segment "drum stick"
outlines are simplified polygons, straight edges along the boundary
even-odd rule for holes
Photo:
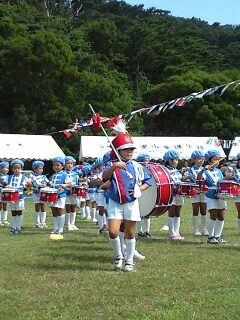
[[[223,157],[221,158],[213,163],[214,164],[209,165],[209,169],[210,168],[215,165],[215,164],[220,162],[221,161],[225,159],[225,157]]]
[[[118,152],[113,145],[107,133],[101,123],[100,122],[100,126],[107,139],[108,142],[115,153],[117,157],[118,161],[122,162],[122,160]],[[129,179],[132,179],[133,177],[131,173],[126,170],[126,174]],[[89,104],[89,106],[93,114],[96,115],[96,114],[91,104]]]

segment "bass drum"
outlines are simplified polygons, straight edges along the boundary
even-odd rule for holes
[[[152,186],[147,189],[148,190],[143,191],[141,196],[139,199],[139,205],[140,209],[141,217],[155,216],[159,216],[166,212],[168,208],[171,204],[174,193],[174,187],[173,182],[168,170],[163,166],[152,163],[142,164],[145,168],[152,179]]]

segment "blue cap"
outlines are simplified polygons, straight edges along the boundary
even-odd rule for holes
[[[9,163],[5,161],[1,161],[3,162],[0,162],[0,169],[6,166],[9,167]]]
[[[59,162],[63,164],[64,166],[65,164],[65,159],[62,157],[56,157],[52,159],[53,164],[55,162]]]
[[[240,153],[238,153],[237,156],[237,160],[240,160]]]
[[[75,159],[71,156],[66,156],[65,158],[65,162],[70,161],[74,161],[72,162],[76,163],[76,159]]]
[[[24,162],[22,160],[18,159],[13,159],[15,160],[11,161],[11,166],[12,168],[14,164],[20,164],[20,165],[23,169],[24,165]]]
[[[92,170],[92,168],[89,164],[88,166],[84,166],[81,170],[83,174],[90,173]]]
[[[39,166],[44,166],[44,162],[42,161],[37,161],[39,160],[35,161],[32,163],[32,168],[34,169],[38,167]]]
[[[205,157],[206,161],[207,161],[212,157],[216,156],[220,156],[220,152],[217,150],[210,150],[206,152]]]
[[[191,155],[191,159],[194,159],[199,157],[204,158],[205,158],[205,153],[201,150],[197,150],[193,151]]]
[[[173,159],[177,159],[179,158],[179,154],[178,151],[174,150],[170,150],[168,151],[164,154],[163,159],[164,161],[168,161]]]
[[[110,156],[111,151],[108,151],[108,152],[104,154],[103,158],[103,162],[106,163],[110,161],[111,159],[111,154]]]
[[[135,161],[142,162],[147,159],[150,159],[150,155],[148,154],[142,154],[138,155],[139,156],[135,159],[137,160]]]

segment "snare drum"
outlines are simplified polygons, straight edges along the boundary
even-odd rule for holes
[[[7,188],[3,188],[2,191],[2,200],[0,201],[7,203],[11,203],[18,202],[19,200],[19,191],[17,189]]]
[[[240,185],[234,181],[226,180],[218,182],[217,189],[217,194],[219,198],[223,198],[239,196],[240,190]]]
[[[196,184],[198,185],[198,193],[206,193],[208,190],[208,186],[206,185],[204,180],[196,180]]]
[[[184,182],[177,184],[176,191],[176,195],[182,196],[185,197],[193,197],[197,196],[198,186],[197,184],[189,183],[182,183]]]
[[[152,179],[152,186],[147,189],[148,190],[143,191],[141,196],[139,199],[139,205],[140,209],[141,217],[155,216],[159,216],[166,212],[172,201],[174,190],[173,183],[172,179],[167,170],[164,166],[158,165],[151,163],[143,164],[148,173]]]
[[[75,185],[77,186],[73,186],[71,190],[72,195],[76,197],[79,197],[86,198],[87,194],[87,188],[84,187],[79,185]]]
[[[40,201],[46,202],[49,203],[53,203],[58,201],[58,190],[54,188],[42,188],[40,191]]]

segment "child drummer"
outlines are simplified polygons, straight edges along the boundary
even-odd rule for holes
[[[9,163],[5,161],[1,161],[3,162],[0,162],[0,186],[5,187],[7,184],[7,175],[9,171]],[[5,203],[1,202],[1,194],[0,197],[0,226],[5,226],[9,225],[8,218],[7,203]]]
[[[151,184],[151,179],[143,166],[132,160],[133,154],[135,147],[131,138],[128,133],[121,133],[111,142],[117,151],[118,151],[122,161],[112,162],[107,164],[103,173],[103,181],[110,180],[109,199],[109,203],[107,208],[108,216],[109,240],[115,254],[114,269],[117,270],[122,269],[123,265],[123,257],[119,235],[120,226],[124,221],[124,228],[126,247],[126,251],[127,251],[124,269],[126,271],[133,271],[134,267],[133,262],[136,241],[134,236],[136,223],[136,221],[141,221],[138,198],[142,191],[146,190]]]
[[[207,223],[206,208],[207,210],[205,193],[201,192],[199,192],[196,196],[191,198],[192,208],[193,212],[192,215],[193,231],[193,235],[195,236],[199,236],[203,235],[208,236]],[[194,163],[192,167],[186,172],[185,173],[182,179],[182,181],[184,181],[188,180],[192,183],[196,183],[197,174],[203,169],[203,165],[205,160],[205,153],[201,150],[195,150],[191,155],[191,159],[192,159]],[[201,215],[202,227],[201,232],[199,231],[198,224],[198,220],[199,210]]]
[[[49,179],[52,187],[58,190],[58,200],[55,202],[50,204],[53,216],[53,230],[50,236],[50,239],[63,239],[63,230],[65,222],[65,212],[66,194],[67,188],[71,186],[71,182],[66,171],[64,171],[65,159],[62,157],[56,157],[52,159],[54,173]]]
[[[217,150],[210,150],[205,154],[205,158],[208,163],[202,170],[198,173],[197,178],[199,180],[203,179],[209,188],[206,194],[207,208],[210,214],[210,218],[208,222],[208,230],[209,234],[207,242],[213,244],[225,243],[226,241],[222,239],[222,232],[224,225],[224,214],[226,207],[226,200],[219,199],[217,195],[217,186],[219,181],[223,180],[223,176],[222,172],[218,167],[220,160],[220,152]]]
[[[23,195],[24,189],[25,188],[27,184],[27,180],[26,178],[21,172],[24,166],[24,162],[22,160],[18,159],[14,159],[10,164],[13,174],[9,175],[7,178],[7,187],[10,188],[17,190],[19,195],[19,199],[18,201],[9,203],[9,207],[12,213],[12,226],[11,233],[14,234],[20,234],[23,222],[24,199]]]
[[[47,186],[46,185],[50,182],[49,181],[46,176],[46,175],[43,174],[44,162],[42,161],[37,161],[39,160],[32,162],[32,168],[34,172],[31,176],[31,182],[33,189],[33,196],[32,194],[33,201],[35,205],[34,217],[35,223],[36,228],[47,228],[46,219],[46,210],[45,203],[40,200],[40,189]]]

